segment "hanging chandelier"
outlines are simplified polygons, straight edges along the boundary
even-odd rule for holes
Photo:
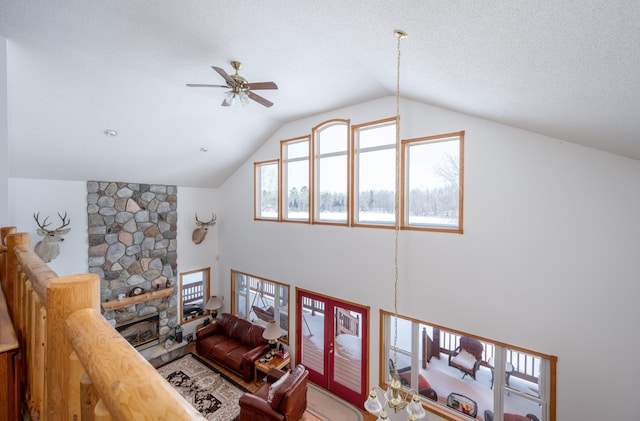
[[[397,352],[398,288],[399,270],[398,259],[399,253],[400,209],[399,194],[401,186],[400,162],[401,152],[400,129],[400,42],[408,36],[406,32],[395,29],[394,34],[397,39],[397,67],[396,90],[396,130],[395,139],[396,143],[395,202],[395,236],[394,259],[394,332],[393,355],[393,364],[388,388],[385,392],[380,386],[374,386],[371,390],[364,406],[368,412],[378,416],[377,421],[389,420],[390,412],[396,414],[406,410],[409,421],[414,421],[425,417],[426,413],[422,405],[418,392],[412,389],[406,392],[402,390],[402,386],[397,369]]]

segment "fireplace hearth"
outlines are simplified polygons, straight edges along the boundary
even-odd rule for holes
[[[131,320],[119,326],[115,327],[118,332],[135,348],[140,351],[153,346],[159,344],[159,316],[157,313],[152,315],[148,315],[144,317]]]

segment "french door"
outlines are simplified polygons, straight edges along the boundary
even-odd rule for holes
[[[296,352],[299,362],[309,370],[309,380],[357,406],[361,408],[367,397],[367,373],[366,364],[368,353],[368,318],[369,308],[296,288],[297,327],[296,338]]]

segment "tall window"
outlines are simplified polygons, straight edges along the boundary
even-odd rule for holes
[[[282,191],[283,189],[283,220],[288,221],[303,221],[307,222],[310,220],[309,215],[310,202],[309,191],[310,180],[309,161],[309,149],[310,147],[309,136],[283,141],[281,143],[281,160],[283,164]]]
[[[334,120],[321,125],[313,129],[314,167],[314,222],[347,223],[348,195],[348,121],[342,120]]]
[[[354,173],[354,225],[384,225],[393,226],[395,222],[395,192],[396,170],[396,132],[395,118],[394,118],[353,127]]]
[[[524,416],[531,415],[530,420],[555,421],[555,387],[556,357],[517,347],[402,316],[398,316],[397,345],[394,349],[395,318],[392,313],[381,311],[381,318],[384,334],[381,340],[381,353],[384,357],[380,379],[388,379],[391,367],[395,365],[404,388],[417,390],[429,410],[448,419],[463,419],[473,418],[488,419],[485,415],[488,411],[494,416],[490,419],[503,420],[506,413]]]
[[[462,214],[463,146],[464,132],[448,134],[407,140],[403,141],[405,182],[403,194],[405,199],[402,225],[414,228],[445,230],[456,232],[462,232]]]
[[[312,129],[313,137],[305,136],[281,141],[280,160],[255,163],[255,219],[366,227],[393,228],[398,218],[400,229],[463,233],[464,131],[459,132],[401,140],[399,169],[397,169],[396,117],[350,126],[350,120],[338,119],[326,121]],[[396,215],[396,176],[400,174],[399,206],[400,214]]]
[[[255,210],[254,219],[277,220],[279,216],[278,213],[279,192],[278,187],[278,160],[271,160],[273,161],[258,162],[254,164],[255,204]]]
[[[233,299],[231,311],[238,316],[259,324],[265,325],[274,319],[283,332],[283,337],[278,341],[289,344],[289,285],[241,272],[232,269],[231,274],[231,288]]]

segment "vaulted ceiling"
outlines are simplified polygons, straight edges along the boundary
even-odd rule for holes
[[[101,0],[0,0],[0,36],[7,39],[7,94],[10,177],[74,180],[115,180],[173,184],[197,187],[218,187],[281,125],[307,116],[385,96],[395,94],[396,39],[392,30],[401,28],[410,35],[402,44],[402,93],[404,97],[640,160],[640,3],[636,0],[532,0],[471,2],[466,0],[272,1],[250,0],[183,1]],[[241,73],[249,82],[276,81],[279,90],[258,92],[276,105],[268,109],[254,102],[247,106],[221,107],[225,88],[187,88],[186,83],[222,84],[223,80],[210,66],[220,67],[232,74],[231,60],[243,62]],[[118,137],[105,137],[104,129],[117,129]]]

